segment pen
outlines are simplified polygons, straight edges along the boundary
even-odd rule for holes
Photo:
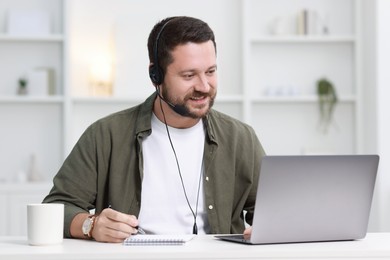
[[[137,234],[145,235],[146,233],[141,227],[137,226],[136,228],[137,230]]]
[[[138,226],[134,228],[137,230],[137,234],[145,235],[147,233],[140,227]],[[108,208],[111,208],[112,209],[111,203],[110,205],[109,203]]]

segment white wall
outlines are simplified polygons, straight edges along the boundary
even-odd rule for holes
[[[390,107],[390,75],[389,71],[390,65],[390,26],[390,0],[377,0],[376,9],[376,66],[377,98],[377,140],[377,151],[381,158],[380,162],[379,173],[377,184],[376,204],[377,208],[377,230],[390,232],[390,134],[390,119],[389,115]]]

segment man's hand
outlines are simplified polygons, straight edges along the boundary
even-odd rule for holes
[[[126,238],[132,235],[137,233],[138,220],[137,220],[136,216],[125,214],[110,208],[107,208],[102,211],[100,215],[96,216],[95,221],[92,232],[92,238],[99,242],[103,242],[120,243]],[[81,213],[76,215],[72,221],[70,229],[71,236],[75,238],[87,238],[83,233],[81,228],[84,221],[90,215],[86,213]]]
[[[249,240],[252,232],[252,227],[249,227],[245,229],[243,235],[244,235],[244,239]]]
[[[96,217],[93,231],[92,232],[92,236],[96,241],[103,242],[107,242],[120,243],[126,238],[132,235],[137,233],[138,219],[133,215],[128,215],[112,209],[108,208],[102,211],[101,214]]]

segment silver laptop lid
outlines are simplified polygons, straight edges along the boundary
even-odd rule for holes
[[[252,230],[251,243],[257,244],[264,243],[280,243],[339,240],[349,240],[362,238],[366,235],[372,199],[379,159],[378,155],[338,155],[336,156],[265,156],[262,162]]]

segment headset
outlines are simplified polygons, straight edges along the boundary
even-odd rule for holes
[[[154,84],[158,86],[162,84],[164,79],[164,73],[162,69],[159,64],[158,57],[158,46],[161,35],[165,28],[174,18],[174,17],[164,23],[162,27],[158,33],[153,47],[154,60],[153,64],[149,68],[149,76],[153,84]]]
[[[154,60],[153,64],[149,67],[149,76],[152,82],[155,86],[156,88],[156,92],[161,99],[165,102],[177,113],[182,116],[188,116],[190,115],[190,111],[183,105],[177,104],[173,104],[167,100],[161,95],[159,87],[163,82],[164,80],[164,73],[162,69],[159,64],[158,57],[158,46],[160,38],[164,30],[169,23],[177,17],[172,17],[163,24],[160,30],[157,35],[153,48],[153,52]]]

